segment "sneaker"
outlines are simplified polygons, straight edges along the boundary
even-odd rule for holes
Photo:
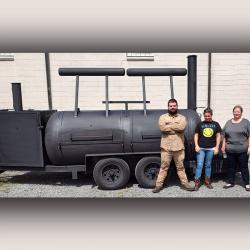
[[[223,188],[226,189],[233,187],[234,187],[234,184],[229,183],[225,185],[224,184]]]
[[[245,185],[245,189],[246,191],[250,191],[250,185],[248,184],[249,185]]]
[[[160,186],[156,186],[152,191],[154,193],[158,193],[164,188]]]
[[[195,191],[195,187],[190,186],[188,183],[183,183],[185,184],[181,184],[181,188],[187,191]]]

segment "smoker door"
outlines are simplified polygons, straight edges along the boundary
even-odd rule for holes
[[[123,131],[119,130],[105,129],[96,129],[92,130],[83,130],[81,133],[72,131],[71,133],[62,135],[63,140],[60,146],[64,164],[83,164],[85,161],[85,154],[91,154],[114,153],[122,153],[124,148],[123,143]]]
[[[3,167],[19,167],[43,167],[44,163],[41,125],[40,112],[23,111],[21,112],[8,111],[4,112],[0,112],[0,166]]]
[[[132,147],[134,152],[156,152],[160,151],[160,146],[161,132],[160,132],[158,123],[159,117],[163,112],[164,111],[151,110],[147,110],[147,116],[144,116],[143,112],[141,111],[133,111],[133,126],[132,143]]]

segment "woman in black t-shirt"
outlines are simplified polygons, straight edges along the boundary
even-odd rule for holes
[[[194,140],[195,144],[195,150],[197,153],[197,164],[195,178],[195,190],[198,190],[200,186],[200,180],[202,172],[203,166],[205,164],[205,184],[209,189],[213,188],[210,182],[212,165],[213,155],[217,155],[219,151],[220,139],[221,128],[218,122],[212,120],[213,111],[209,108],[205,109],[203,114],[204,116],[204,121],[200,122],[197,126],[195,130]]]

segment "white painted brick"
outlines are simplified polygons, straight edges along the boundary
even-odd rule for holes
[[[58,67],[122,67],[126,68],[133,67],[187,67],[187,59],[188,53],[154,53],[154,61],[127,61],[125,53],[50,53],[51,65],[52,95],[54,108],[61,110],[73,110],[74,106],[74,97],[75,77],[62,77],[58,75]],[[248,95],[250,92],[250,53],[212,53],[212,82],[211,105],[214,110],[214,118],[223,123],[232,116],[232,108],[235,104],[240,102],[244,107],[244,114],[250,116],[250,103]],[[0,108],[12,107],[11,87],[9,82],[21,82],[23,91],[23,102],[25,108],[36,108],[38,109],[47,108],[47,95],[44,53],[15,53],[15,60],[11,62],[1,62],[0,73]],[[79,106],[83,109],[103,109],[106,107],[101,103],[105,98],[105,77],[80,77]],[[142,100],[141,81],[141,77],[110,77],[109,81],[110,91],[109,95],[111,100]],[[166,108],[167,101],[170,97],[170,90],[169,77],[146,77],[147,100],[152,102],[147,106],[150,108]],[[204,107],[207,105],[208,57],[208,53],[198,53],[197,72],[197,107]],[[186,108],[187,98],[187,76],[183,77],[174,77],[174,87],[175,97],[178,99],[180,108]],[[116,105],[109,107],[112,109],[124,108],[124,105]],[[140,109],[141,105],[130,105],[130,108]],[[204,108],[200,108],[196,111],[202,112]]]

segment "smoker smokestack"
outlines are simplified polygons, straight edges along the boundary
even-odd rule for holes
[[[22,101],[22,100],[21,83],[12,83],[12,87],[13,103],[13,107],[15,111],[21,111],[23,110]]]
[[[188,59],[188,85],[187,83],[188,88],[187,93],[188,93],[187,100],[187,108],[190,109],[195,110],[196,112],[197,106],[197,56],[195,55],[191,55],[187,57]]]

